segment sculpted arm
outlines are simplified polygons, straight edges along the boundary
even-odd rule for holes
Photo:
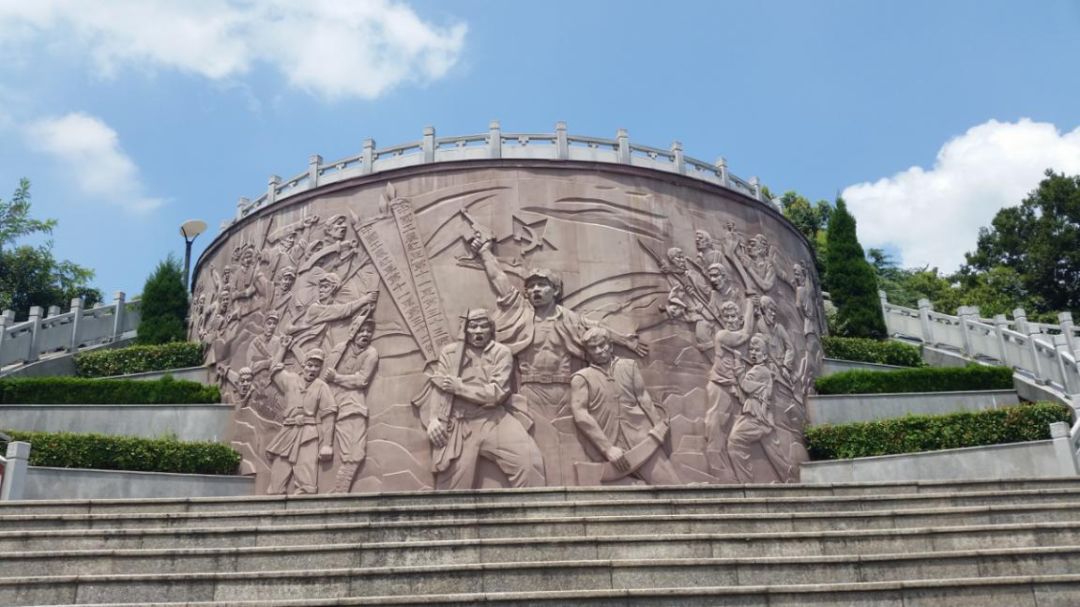
[[[367,388],[373,376],[379,360],[378,354],[374,349],[369,347],[364,353],[371,353],[366,355],[357,373],[351,374],[333,374],[334,383],[346,389],[353,390],[361,390]]]
[[[480,378],[471,379],[466,381],[456,377],[455,393],[462,398],[485,407],[491,407],[499,405],[508,395],[510,388],[510,377],[513,365],[513,358],[508,349],[500,348],[492,363],[487,382]]]
[[[320,380],[315,380],[320,383],[319,390],[319,409],[318,413],[319,421],[320,458],[325,460],[333,457],[334,425],[337,414],[337,403],[329,387]]]
[[[491,241],[485,241],[477,250],[480,257],[486,274],[493,288],[500,299],[508,298],[516,292],[515,288],[504,271],[501,267],[497,259],[491,250],[492,246]]]

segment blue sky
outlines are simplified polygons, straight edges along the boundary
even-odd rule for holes
[[[775,193],[794,189],[814,200],[844,193],[857,217],[864,246],[886,246],[910,265],[930,264],[953,271],[998,207],[1018,202],[1046,168],[1080,174],[1080,2],[902,1],[761,2],[459,1],[284,2],[0,0],[0,197],[7,198],[23,175],[31,179],[35,215],[60,219],[54,238],[56,254],[94,268],[101,290],[137,293],[158,259],[184,248],[176,227],[187,218],[205,219],[212,231],[195,242],[198,255],[220,222],[234,213],[237,197],[259,195],[271,173],[287,176],[302,172],[311,153],[329,160],[358,153],[366,136],[384,146],[418,139],[424,126],[433,124],[441,135],[479,133],[495,118],[509,131],[550,131],[559,119],[574,133],[609,137],[624,126],[635,141],[662,147],[681,139],[687,154],[710,162],[723,155],[739,177],[759,176]]]

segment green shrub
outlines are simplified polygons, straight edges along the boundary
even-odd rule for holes
[[[885,341],[865,338],[854,338],[830,336],[823,336],[822,343],[824,352],[826,357],[838,359],[910,367],[917,367],[924,366],[919,348],[914,346],[890,340]]]
[[[837,310],[836,329],[842,336],[880,338],[886,337],[886,329],[878,292],[876,273],[865,257],[864,251],[857,238],[856,220],[848,211],[842,198],[838,198],[829,219],[825,260],[825,285]]]
[[[208,386],[195,382],[175,380],[168,376],[160,380],[150,381],[94,379],[67,377],[40,377],[0,379],[0,403],[5,404],[172,404],[215,403],[220,402],[220,392],[218,386]]]
[[[867,394],[980,390],[1013,389],[1013,371],[1005,367],[992,367],[973,364],[965,367],[951,368],[916,368],[884,372],[860,370],[847,371],[816,379],[815,385],[819,394]]]
[[[136,437],[92,434],[6,431],[13,440],[29,442],[31,446],[29,465],[69,468],[209,474],[232,474],[241,460],[240,454],[227,445],[210,442],[182,442],[174,438],[149,439]]]
[[[179,261],[171,253],[167,258],[159,263],[155,270],[147,279],[141,297],[141,315],[137,333],[137,341],[141,344],[159,344],[184,340],[186,336],[186,317],[188,309],[188,296],[184,286],[183,269]]]
[[[812,460],[843,459],[927,451],[1049,439],[1049,424],[1059,421],[1071,422],[1072,413],[1070,409],[1057,403],[1036,403],[978,412],[967,412],[936,416],[914,416],[870,422],[819,426],[806,429],[807,447]]]
[[[203,364],[203,344],[195,342],[173,342],[168,344],[154,345],[138,345],[119,349],[101,350],[76,355],[74,359],[77,375],[81,377],[100,377],[199,366]]]

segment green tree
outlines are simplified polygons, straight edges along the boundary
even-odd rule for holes
[[[826,249],[826,233],[832,208],[827,201],[821,200],[814,204],[804,197],[793,191],[788,191],[779,199],[783,215],[808,239],[815,257],[815,262],[819,275],[824,273],[823,261]]]
[[[838,198],[830,218],[827,239],[827,251],[825,259],[825,284],[837,309],[836,328],[838,333],[845,336],[883,338],[886,334],[874,269],[865,258],[863,249],[857,240],[855,219],[848,211],[842,198]]]
[[[158,344],[186,340],[186,318],[188,307],[187,292],[183,285],[183,272],[180,261],[170,254],[165,260],[161,261],[145,283],[141,298],[141,318],[138,330],[138,344]]]
[[[1006,291],[1035,306],[1037,312],[1073,311],[1080,312],[1080,176],[1068,176],[1048,170],[1037,188],[1017,206],[1000,209],[992,221],[991,228],[980,228],[976,251],[966,254],[966,262],[959,274],[960,281],[969,289],[1007,285]],[[989,276],[994,268],[1010,268],[1012,275],[999,270],[997,276]]]
[[[50,235],[57,223],[55,219],[38,220],[31,217],[30,182],[24,178],[9,201],[0,200],[0,308],[15,310],[17,320],[26,319],[30,306],[39,306],[46,309],[52,305],[67,310],[72,299],[83,298],[85,306],[92,306],[101,300],[101,292],[88,285],[95,275],[93,271],[67,260],[57,261],[52,254],[52,240],[38,246],[16,244],[20,238],[36,234]]]

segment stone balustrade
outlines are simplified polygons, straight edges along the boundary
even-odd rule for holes
[[[373,139],[364,140],[361,154],[326,163],[320,155],[311,156],[306,170],[286,180],[274,175],[269,178],[266,192],[254,198],[241,197],[238,202],[235,216],[222,224],[222,230],[239,220],[267,206],[317,187],[359,176],[382,172],[414,165],[482,159],[536,159],[598,162],[632,165],[685,175],[732,190],[774,207],[776,203],[766,199],[758,178],[743,179],[731,174],[723,157],[711,163],[684,156],[681,142],[675,141],[668,150],[632,143],[626,130],[620,128],[614,139],[569,135],[564,122],[556,122],[555,133],[503,133],[498,121],[492,121],[487,133],[437,138],[434,127],[425,127],[421,140],[378,149]]]
[[[1011,320],[1004,315],[998,315],[991,319],[981,318],[977,306],[961,306],[955,316],[934,311],[928,299],[919,299],[917,310],[889,303],[881,291],[881,303],[889,335],[916,339],[928,346],[956,351],[970,359],[988,361],[1010,367],[1019,375],[1030,378],[1076,410],[1080,410],[1080,331],[1075,325],[1069,312],[1060,312],[1058,325],[1028,321],[1024,310],[1017,307]],[[1069,429],[1068,436],[1074,458],[1080,458],[1080,420]]]
[[[7,435],[0,433],[0,440],[7,441],[5,456],[0,456],[0,501],[22,499],[23,495],[31,446],[29,443],[11,440]]]
[[[72,299],[70,311],[61,314],[55,305],[45,315],[39,306],[31,307],[28,320],[13,324],[14,312],[6,309],[0,317],[0,369],[14,364],[35,362],[43,355],[55,352],[74,352],[80,349],[112,342],[125,336],[134,335],[140,321],[140,306],[138,300],[126,301],[124,292],[117,292],[112,303],[100,305],[93,308],[83,308],[81,299]]]

